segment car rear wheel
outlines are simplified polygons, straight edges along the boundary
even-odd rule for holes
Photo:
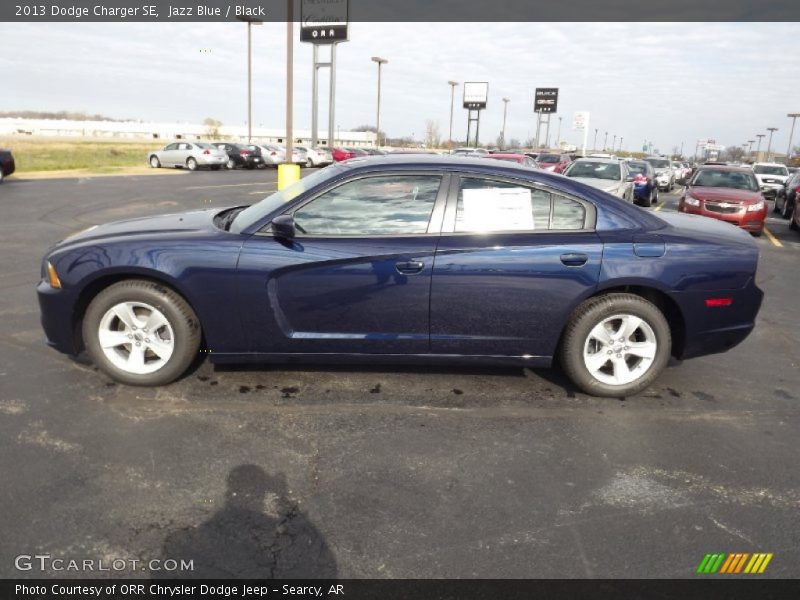
[[[575,310],[566,328],[560,348],[560,361],[566,373],[577,387],[591,395],[611,397],[623,397],[635,394],[650,386],[667,365],[671,352],[671,335],[668,323],[660,310],[652,303],[634,294],[614,293],[587,300]]]
[[[776,213],[780,213],[782,212],[779,207],[778,200],[780,195],[776,195],[773,206],[773,212]]]
[[[151,386],[169,383],[182,375],[197,356],[201,338],[200,324],[193,310],[183,298],[172,290],[154,282],[143,280],[127,280],[112,285],[102,291],[92,300],[83,319],[82,332],[87,352],[95,364],[111,378],[126,384]]]
[[[195,171],[197,169],[198,165],[197,160],[191,157],[187,159],[186,164],[187,168],[191,171]]]
[[[795,231],[800,230],[800,228],[797,223],[797,206],[795,201],[790,218],[790,229],[795,230]]]
[[[157,156],[154,155],[150,157],[149,163],[152,169],[153,168],[160,168],[161,166],[160,160],[159,160]]]
[[[314,161],[310,158],[308,158],[305,165],[307,168],[311,168],[315,167]]]
[[[230,170],[231,170],[235,169],[236,165],[235,161],[234,160],[229,158],[226,164],[226,168]]]

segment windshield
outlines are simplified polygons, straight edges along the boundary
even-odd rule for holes
[[[643,163],[629,162],[628,165],[629,171],[634,175],[643,174],[647,174],[647,165]]]
[[[756,165],[753,169],[754,173],[759,174],[775,175],[784,176],[788,176],[788,172],[785,166],[778,165],[774,166],[762,165]]]
[[[604,162],[584,161],[579,161],[572,164],[565,173],[566,176],[574,178],[592,178],[618,181],[620,178],[620,164]]]
[[[758,191],[759,187],[757,181],[753,175],[747,172],[711,169],[703,169],[698,172],[691,185],[705,187],[716,187],[727,188],[751,191]]]
[[[208,143],[195,142],[196,146],[202,149],[211,149],[215,150],[218,148]]]
[[[301,179],[290,186],[272,194],[256,204],[250,206],[237,215],[230,227],[230,232],[239,233],[248,228],[255,223],[306,191],[340,174],[344,169],[335,164],[329,166]]]
[[[670,164],[668,160],[662,159],[646,159],[646,161],[652,165],[656,169],[662,169],[669,168]]]
[[[538,157],[538,162],[545,163],[558,163],[560,160],[560,156],[555,154],[543,154]]]

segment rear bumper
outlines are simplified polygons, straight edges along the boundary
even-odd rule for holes
[[[757,315],[760,309],[764,294],[752,278],[743,289],[677,293],[672,296],[679,305],[684,318],[685,330],[685,338],[682,349],[677,358],[684,359],[724,352],[743,342],[754,328]],[[706,307],[705,300],[713,297],[723,297],[732,299],[730,306]]]

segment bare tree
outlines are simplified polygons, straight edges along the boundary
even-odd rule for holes
[[[441,137],[438,123],[430,119],[426,121],[425,138],[425,144],[427,148],[438,148],[441,143]]]
[[[219,128],[223,125],[220,121],[210,117],[206,117],[202,123],[206,130],[206,135],[210,138],[218,138],[220,134]]]

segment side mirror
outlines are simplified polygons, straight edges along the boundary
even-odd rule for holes
[[[293,215],[279,215],[272,220],[271,224],[273,233],[278,237],[289,239],[295,238],[296,231]]]
[[[629,175],[625,178],[625,182],[632,182],[635,180],[634,176]]]
[[[685,186],[687,186],[687,179],[685,178],[678,178],[677,181],[678,185]]]

